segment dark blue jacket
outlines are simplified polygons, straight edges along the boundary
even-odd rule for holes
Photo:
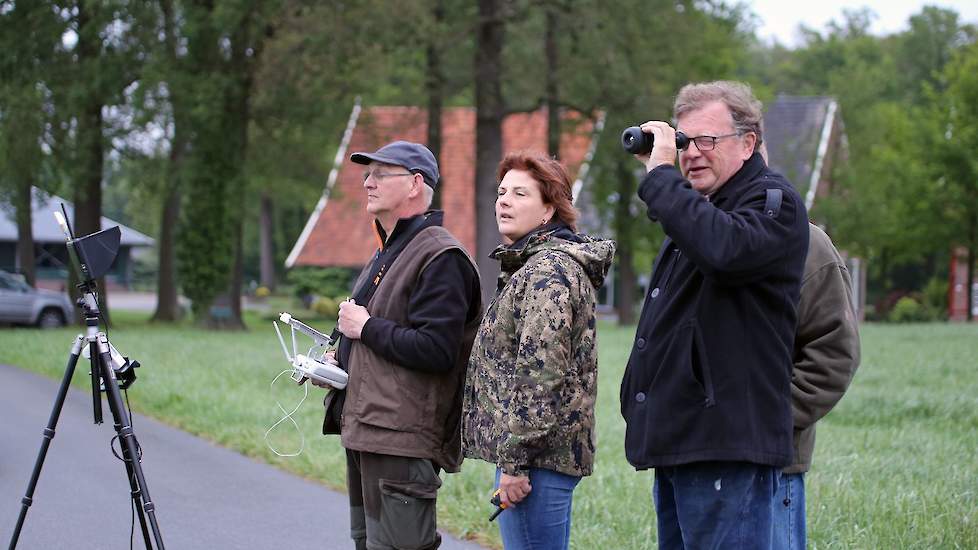
[[[785,178],[769,170],[760,156],[756,153],[709,201],[694,191],[675,166],[660,166],[647,174],[638,192],[648,207],[648,217],[661,221],[667,237],[656,261],[621,388],[621,411],[626,423],[626,457],[638,469],[706,461],[739,461],[783,467],[792,461],[792,420],[790,404],[790,380],[800,284],[808,245],[807,213],[801,198]]]

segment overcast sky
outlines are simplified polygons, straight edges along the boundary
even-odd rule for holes
[[[874,34],[888,34],[906,29],[908,17],[920,12],[925,5],[934,5],[955,10],[963,22],[978,23],[978,0],[941,0],[929,2],[917,0],[818,0],[814,2],[794,2],[782,0],[748,0],[759,19],[758,36],[769,40],[775,38],[785,46],[798,46],[797,30],[800,23],[817,30],[822,30],[830,20],[842,21],[842,8],[853,9],[866,5],[878,15],[871,28]]]

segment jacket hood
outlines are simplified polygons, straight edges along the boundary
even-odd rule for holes
[[[601,287],[611,265],[617,245],[615,241],[608,239],[601,239],[573,232],[565,225],[548,225],[533,232],[511,245],[502,245],[496,248],[490,256],[501,262],[501,271],[509,273],[517,271],[534,255],[543,251],[553,249],[567,254],[580,264],[596,290]]]

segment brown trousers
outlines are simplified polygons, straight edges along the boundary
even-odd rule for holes
[[[441,481],[435,466],[429,459],[402,457],[347,450],[347,483],[349,492],[351,521],[351,535],[358,550],[426,550],[439,548],[441,538],[436,529],[436,497]]]

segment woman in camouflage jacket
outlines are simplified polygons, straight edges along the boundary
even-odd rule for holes
[[[574,233],[577,213],[572,204],[570,179],[562,166],[554,160],[538,155],[510,154],[500,163],[496,218],[504,243],[491,254],[502,264],[495,297],[483,319],[469,360],[463,409],[463,447],[465,456],[496,464],[496,485],[502,505],[512,508],[498,518],[505,549],[568,548],[572,493],[580,479],[592,472],[595,447],[594,420],[597,374],[597,357],[595,323],[595,296],[603,281],[615,252],[615,243]]]

